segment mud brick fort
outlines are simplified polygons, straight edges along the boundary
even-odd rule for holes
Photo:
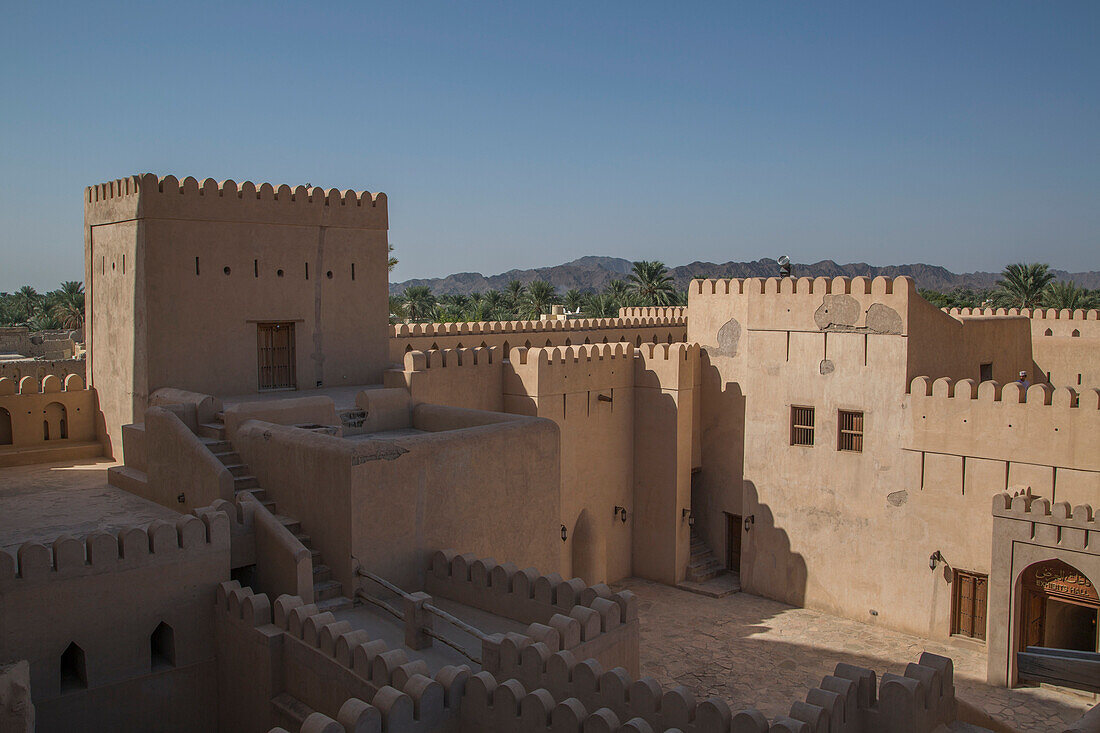
[[[1100,318],[1096,311],[939,311],[905,278],[695,280],[685,308],[629,308],[613,319],[390,325],[387,301],[387,200],[385,194],[146,175],[90,186],[85,194],[86,373],[0,375],[0,467],[109,456],[108,482],[86,500],[16,494],[0,513],[41,502],[42,510],[0,535],[0,730],[341,732],[928,733],[962,729],[951,658],[917,651],[903,675],[841,663],[802,699],[782,701],[788,714],[768,717],[640,674],[639,598],[618,583],[636,577],[713,596],[744,592],[984,652],[989,683],[1007,687],[1044,682],[1100,693],[1097,620],[1100,604]],[[1099,709],[1068,730],[1100,730]]]

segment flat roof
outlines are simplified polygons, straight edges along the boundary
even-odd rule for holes
[[[107,484],[107,469],[120,464],[101,458],[74,462],[52,463],[13,467],[0,470],[0,548],[14,554],[23,543],[33,541],[49,544],[63,534],[80,538],[96,531],[116,532],[126,527],[147,525],[154,520],[162,519],[173,522],[180,517],[179,513]]]

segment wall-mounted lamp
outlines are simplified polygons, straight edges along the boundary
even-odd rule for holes
[[[186,502],[185,493],[181,492],[177,497],[177,502],[182,504]]]
[[[942,554],[939,550],[937,550],[929,556],[929,565],[930,569],[934,571],[936,568],[938,563],[942,563],[946,564],[946,561]]]
[[[606,395],[601,393],[597,396],[598,401],[609,402],[613,402],[612,396]]]
[[[620,519],[622,523],[626,523],[627,519],[627,511],[625,507],[619,506],[615,506],[613,516],[614,516]]]
[[[690,510],[691,509],[685,508],[682,511],[682,519],[687,519],[689,526],[694,526],[695,523],[695,519]]]
[[[754,525],[755,521],[755,515],[749,515],[744,518],[744,529],[746,532],[750,530],[750,526]]]
[[[566,526],[562,523],[560,531],[560,535],[563,542],[566,542],[568,537],[568,531]]]

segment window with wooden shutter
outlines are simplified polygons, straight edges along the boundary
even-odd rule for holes
[[[952,633],[985,641],[986,636],[986,612],[988,577],[980,574],[955,570],[954,575],[954,592]]]
[[[791,406],[790,435],[790,445],[812,446],[814,442],[814,408],[803,406]]]
[[[840,410],[838,414],[838,450],[845,451],[862,452],[863,442],[863,429],[864,417],[863,412]]]

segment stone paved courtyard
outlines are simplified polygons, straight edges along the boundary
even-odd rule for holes
[[[727,701],[733,710],[755,707],[770,718],[787,714],[792,702],[805,699],[805,694],[842,661],[873,669],[878,674],[889,671],[899,674],[925,650],[954,659],[956,697],[1018,731],[1062,731],[1062,724],[1075,721],[1096,702],[1096,698],[1047,688],[1003,689],[985,684],[985,650],[978,651],[883,629],[742,593],[715,599],[635,578],[616,585],[616,589],[628,588],[639,596],[641,631],[641,674],[653,676],[665,686],[686,685],[700,699],[715,695]]]

